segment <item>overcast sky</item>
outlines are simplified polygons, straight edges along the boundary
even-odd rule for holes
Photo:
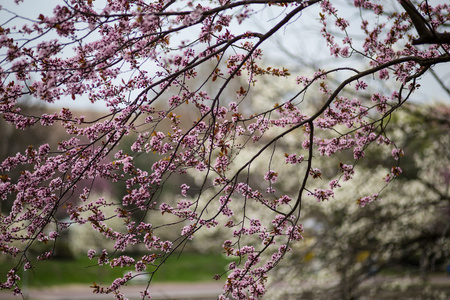
[[[310,7],[294,22],[288,25],[278,33],[276,37],[264,45],[266,61],[274,61],[284,64],[290,65],[289,67],[295,69],[296,65],[294,58],[288,56],[280,50],[284,48],[293,56],[304,60],[323,59],[323,68],[327,69],[338,64],[346,64],[345,60],[337,60],[330,56],[323,38],[319,37],[320,24],[315,20],[318,15],[318,5],[314,7]],[[64,2],[60,0],[48,0],[42,1],[30,0],[26,0],[19,6],[15,5],[13,0],[1,0],[1,6],[18,14],[35,20],[39,14],[50,14],[55,6]],[[429,72],[421,80],[422,87],[412,98],[412,100],[429,102],[431,100],[436,100],[445,102],[450,104],[450,97],[446,91],[436,81]],[[284,11],[280,9],[274,11],[272,6],[271,8],[262,9],[261,14],[256,16],[252,21],[255,30],[263,30],[269,28],[283,17]],[[89,100],[78,98],[75,102],[70,99],[60,101],[54,105],[63,107],[82,108],[90,107],[98,109],[104,109],[101,103],[93,107]],[[450,69],[448,64],[443,64],[433,68],[448,87],[450,87]],[[340,11],[346,13],[345,17],[352,19],[359,18],[359,14],[355,15],[348,15],[357,13],[356,9],[348,10],[341,6]],[[386,0],[386,4],[385,9],[390,11],[401,9],[398,5]],[[0,11],[0,20],[8,20],[12,15],[4,11]],[[103,1],[96,0],[100,8]],[[13,22],[20,24],[22,20],[18,19]],[[430,0],[432,4],[443,1],[436,1]],[[359,27],[359,19],[355,24]],[[341,1],[333,3],[343,3]],[[352,62],[352,64],[357,64],[357,62]],[[237,29],[241,31],[242,27]]]

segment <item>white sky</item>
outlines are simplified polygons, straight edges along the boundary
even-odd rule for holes
[[[324,61],[323,69],[329,68],[337,63],[341,65],[349,62],[339,60],[329,56],[329,52],[324,42],[323,38],[319,37],[320,24],[315,20],[318,15],[318,5],[309,8],[296,20],[287,26],[278,33],[274,39],[264,45],[265,53],[265,60],[268,62],[274,61],[282,63],[291,64],[295,61],[284,54],[276,44],[281,42],[284,48],[288,50],[292,54],[306,60],[314,60],[321,57]],[[30,0],[26,0],[19,6],[15,5],[13,0],[1,0],[1,6],[24,16],[35,19],[40,14],[50,14],[54,6],[63,3],[61,0],[48,0],[42,1]],[[422,88],[413,95],[412,100],[421,102],[440,101],[450,103],[450,97],[447,93],[428,72],[421,80]],[[274,12],[273,7],[261,10],[262,14],[253,20],[255,30],[267,28],[280,20],[284,16],[284,12],[281,8]],[[78,97],[75,102],[70,99],[58,101],[55,105],[62,107],[70,107],[76,109],[84,109],[89,108],[97,110],[105,109],[102,103],[92,105],[89,100]],[[447,86],[450,87],[450,69],[447,63],[433,68]],[[390,6],[394,2],[386,0],[386,9],[390,11],[394,10],[399,10],[399,6],[394,7]],[[10,15],[0,10],[0,17],[1,23],[5,22]],[[359,14],[351,16],[347,16],[349,20],[359,18]],[[431,1],[432,4],[443,1]],[[356,10],[347,10],[354,14]],[[340,12],[347,12],[343,7]],[[17,24],[24,22],[17,19]],[[100,6],[102,1],[96,1]],[[272,20],[268,23],[266,20]],[[359,20],[357,24],[359,27]]]

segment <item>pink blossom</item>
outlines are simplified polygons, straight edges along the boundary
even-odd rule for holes
[[[308,194],[308,195],[313,196],[317,199],[318,202],[323,202],[321,201],[329,200],[330,197],[334,197],[334,193],[332,190],[318,189],[314,189],[314,191],[309,193]]]
[[[401,149],[396,148],[392,150],[392,157],[393,155],[394,159],[399,160],[400,158],[400,157],[404,156],[404,153],[402,149]]]
[[[92,257],[93,259],[96,253],[96,251],[92,249],[90,249],[87,254],[88,257],[91,261]]]
[[[363,207],[376,200],[382,201],[379,199],[379,195],[380,194],[376,193],[371,196],[367,196],[360,198],[357,200],[357,204],[362,207]]]
[[[274,171],[271,170],[267,172],[264,176],[264,180],[269,181],[271,183],[275,183],[277,181],[278,173],[277,173]]]
[[[183,184],[181,186],[181,192],[182,196],[186,197],[188,189],[191,187],[187,186],[189,185]]]

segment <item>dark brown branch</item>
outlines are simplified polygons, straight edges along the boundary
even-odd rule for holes
[[[417,10],[413,4],[408,0],[399,0],[400,4],[405,10],[409,16],[411,20],[419,35],[419,39],[414,39],[412,43],[413,45],[428,44],[450,44],[450,33],[439,33],[435,31],[425,19]]]

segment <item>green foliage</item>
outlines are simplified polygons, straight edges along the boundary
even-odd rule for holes
[[[133,268],[112,268],[108,266],[104,267],[95,266],[96,260],[90,260],[86,257],[82,257],[74,260],[66,260],[58,259],[47,261],[36,262],[36,267],[32,270],[28,270],[26,276],[21,271],[19,274],[30,287],[40,287],[73,284],[90,284],[94,282],[98,284],[109,285],[115,278],[123,276],[124,272],[133,271]],[[211,275],[218,274],[222,274],[230,261],[221,255],[213,254],[183,253],[179,256],[175,255],[169,258],[158,272],[154,279],[156,282],[191,282],[208,281],[213,280]],[[5,275],[16,263],[12,261],[2,261],[0,264],[0,272]],[[148,271],[152,270],[149,265]]]

